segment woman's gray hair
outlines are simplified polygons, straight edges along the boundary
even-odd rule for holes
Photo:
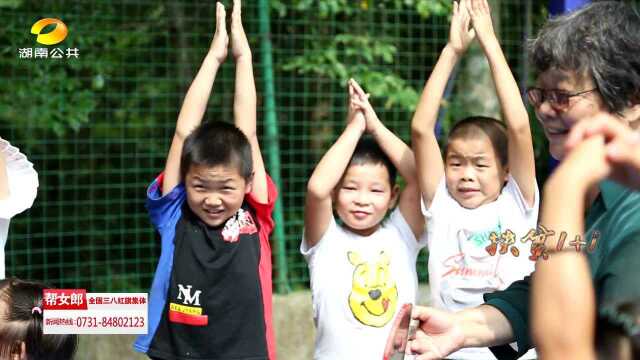
[[[540,31],[537,37],[529,42],[530,59],[536,71],[540,73],[552,68],[575,72],[578,76],[585,76],[592,79],[610,112],[619,113],[631,105],[640,103],[640,15],[634,6],[622,2],[604,1],[593,3],[571,13],[550,19]]]

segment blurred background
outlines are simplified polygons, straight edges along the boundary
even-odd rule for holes
[[[0,25],[0,134],[27,154],[39,173],[40,189],[32,209],[12,219],[7,247],[7,274],[23,278],[38,279],[62,288],[86,288],[92,292],[148,291],[159,254],[159,242],[147,218],[144,206],[146,187],[163,168],[181,101],[209,46],[215,27],[215,1],[107,0],[55,1],[0,0],[3,21]],[[448,36],[451,0],[244,0],[243,19],[252,47],[259,102],[260,143],[269,170],[282,193],[275,215],[277,227],[272,237],[275,291],[279,294],[308,288],[308,270],[299,250],[303,221],[303,201],[306,181],[317,161],[344,128],[347,78],[355,77],[371,95],[372,102],[383,122],[409,143],[411,117],[421,90]],[[443,139],[453,122],[468,115],[501,116],[485,58],[476,43],[465,56],[448,87],[437,130]],[[549,16],[549,1],[513,0],[491,0],[494,25],[513,72],[522,89],[533,82],[527,63],[526,42]],[[234,67],[231,55],[216,79],[206,118],[231,121]],[[29,29],[38,19],[55,17],[67,24],[69,34],[62,43],[49,46],[38,44]],[[539,183],[543,184],[551,166],[543,137],[532,115]],[[420,255],[419,274],[422,283],[426,279],[426,252]],[[230,15],[231,1],[223,1]]]

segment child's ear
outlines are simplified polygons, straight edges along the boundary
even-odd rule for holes
[[[344,178],[344,173],[343,175],[331,192],[331,199],[333,204],[336,204],[338,199],[339,192],[342,186],[342,182]]]
[[[249,178],[245,179],[245,194],[249,194],[252,190],[252,184],[254,173],[252,173]]]
[[[503,181],[505,184],[508,180],[509,174],[509,166],[507,165],[505,165],[503,169],[504,174],[502,175],[504,176]]]
[[[391,209],[395,207],[398,201],[400,193],[400,189],[399,185],[396,184],[392,187],[391,192],[391,198],[389,204],[388,209]]]
[[[333,204],[336,204],[338,196],[339,188],[340,185],[339,184],[335,186],[331,192],[331,199]]]

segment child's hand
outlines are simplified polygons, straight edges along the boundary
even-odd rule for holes
[[[251,50],[242,24],[241,15],[241,0],[234,0],[231,21],[231,39],[232,51],[233,55],[236,60],[244,56],[249,57],[251,56]]]
[[[451,20],[449,40],[447,46],[451,48],[456,54],[461,55],[465,52],[475,37],[475,30],[469,28],[471,19],[468,12],[467,5],[468,0],[462,0],[453,3],[453,15]]]
[[[604,140],[606,144],[606,161],[612,166],[610,178],[628,187],[635,189],[640,189],[640,132],[634,131],[613,114],[603,113],[591,119],[584,119],[579,122],[572,128],[565,145],[568,151],[572,151],[588,138],[596,136],[604,136]]]
[[[364,133],[366,129],[366,122],[365,117],[363,112],[353,101],[354,97],[356,96],[355,89],[350,79],[348,83],[349,102],[348,106],[347,125],[355,124],[361,133]]]
[[[489,5],[486,0],[468,0],[466,4],[469,15],[474,29],[480,43],[484,46],[485,42],[496,38],[492,23]]]
[[[350,79],[349,84],[353,89],[353,94],[350,93],[350,106],[354,106],[357,110],[361,111],[364,115],[366,123],[366,131],[373,134],[380,123],[380,121],[375,111],[368,100],[369,96],[354,79]]]
[[[220,2],[216,2],[216,28],[215,32],[210,48],[210,52],[221,65],[226,58],[228,51],[228,47],[229,39],[226,28],[226,14],[224,6]]]

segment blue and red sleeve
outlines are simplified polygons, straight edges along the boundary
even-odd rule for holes
[[[250,206],[254,209],[259,227],[260,250],[259,275],[261,285],[264,309],[266,332],[266,336],[269,358],[271,360],[276,360],[276,347],[272,316],[272,272],[271,247],[269,241],[269,237],[275,225],[272,214],[278,194],[277,189],[271,178],[267,174],[267,182],[268,198],[266,203],[260,203],[252,194],[248,194],[246,199]]]

